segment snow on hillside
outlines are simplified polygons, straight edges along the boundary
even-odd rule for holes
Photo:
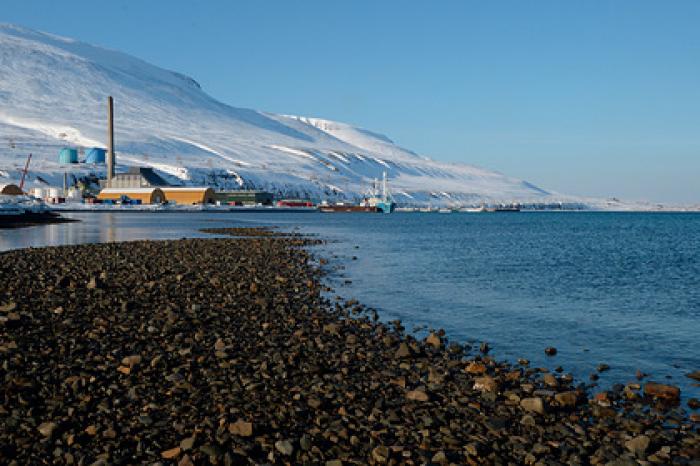
[[[118,170],[130,165],[152,166],[173,182],[267,189],[282,195],[310,197],[317,200],[355,198],[364,194],[373,180],[387,170],[393,194],[399,203],[418,205],[462,205],[487,201],[530,201],[535,202],[572,201],[576,199],[550,193],[524,181],[468,165],[437,162],[400,147],[385,136],[343,123],[319,119],[275,114],[228,106],[207,95],[193,79],[152,65],[122,53],[93,46],[73,40],[9,25],[0,25],[0,183],[16,182],[28,152],[33,154],[29,184],[60,184],[65,170],[78,177],[90,173],[103,173],[104,167],[82,164],[67,166],[58,164],[58,150],[65,146],[85,148],[106,145],[106,96],[113,95],[115,102],[115,134]]]

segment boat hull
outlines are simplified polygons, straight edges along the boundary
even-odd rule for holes
[[[378,202],[375,206],[377,212],[388,214],[389,213],[393,213],[395,209],[396,205],[394,202],[387,202],[381,201],[383,202]]]
[[[324,213],[349,212],[355,212],[374,213],[378,212],[378,208],[369,206],[349,205],[328,205],[326,206],[319,206],[319,211]]]

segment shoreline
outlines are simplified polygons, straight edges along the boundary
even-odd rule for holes
[[[0,462],[72,461],[205,463],[214,459],[220,464],[248,462],[345,464],[388,463],[483,464],[496,462],[582,464],[637,464],[636,459],[659,463],[691,461],[700,454],[698,422],[659,401],[673,393],[656,386],[657,411],[644,402],[644,388],[624,387],[593,399],[565,376],[530,367],[498,362],[483,354],[465,354],[461,345],[447,345],[444,335],[432,334],[422,341],[404,333],[399,324],[377,322],[357,301],[331,302],[322,296],[321,270],[313,266],[308,246],[319,243],[318,239],[257,229],[217,230],[240,237],[93,244],[7,251],[0,256],[0,277],[5,285],[0,296],[0,351],[7,363],[0,371],[7,385],[0,411]]]

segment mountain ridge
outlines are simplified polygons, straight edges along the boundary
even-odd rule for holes
[[[42,183],[37,178],[56,184],[66,170],[76,177],[89,173],[99,173],[103,168],[80,164],[72,167],[58,164],[58,149],[68,145],[83,147],[104,146],[106,141],[106,97],[111,94],[115,100],[115,135],[118,166],[131,165],[151,166],[169,176],[171,180],[191,184],[205,183],[224,188],[241,187],[267,189],[282,195],[297,195],[322,200],[354,199],[363,195],[371,182],[387,170],[393,192],[400,205],[465,205],[483,202],[579,202],[578,198],[553,193],[525,181],[466,164],[440,162],[398,146],[387,136],[378,132],[323,118],[276,114],[227,105],[208,95],[194,79],[181,73],[163,69],[121,52],[95,46],[75,40],[12,25],[0,24],[0,139],[0,181],[7,182],[16,176],[28,151],[34,153],[29,183]]]

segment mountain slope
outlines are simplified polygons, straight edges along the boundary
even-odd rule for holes
[[[400,147],[383,135],[342,123],[319,119],[274,114],[228,106],[207,95],[193,79],[152,65],[122,53],[93,46],[73,40],[9,25],[0,25],[0,183],[16,180],[28,151],[33,153],[30,182],[57,184],[67,169],[77,176],[102,169],[84,164],[68,167],[57,164],[58,149],[68,145],[81,147],[106,146],[106,97],[111,94],[115,100],[115,132],[118,169],[132,164],[151,166],[170,176],[171,180],[194,184],[205,183],[225,187],[245,186],[269,189],[285,195],[308,196],[317,199],[352,198],[363,194],[373,179],[387,171],[397,202],[411,204],[469,204],[486,200],[539,202],[571,199],[549,193],[526,182],[468,165],[437,162]]]

